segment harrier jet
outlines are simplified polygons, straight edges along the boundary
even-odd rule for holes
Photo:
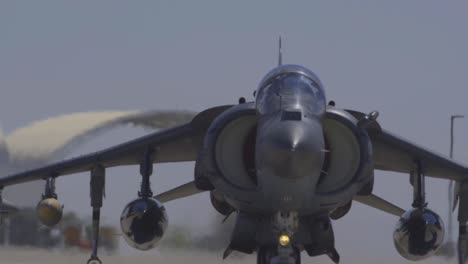
[[[24,172],[0,178],[0,189],[36,180],[44,180],[45,186],[42,198],[37,207],[38,218],[45,225],[54,227],[62,218],[62,206],[57,199],[55,181],[65,176],[89,171],[93,227],[93,249],[88,263],[102,263],[98,256],[100,213],[103,201],[107,168],[138,164],[141,183],[137,198],[124,207],[120,220],[123,237],[133,247],[142,251],[154,248],[162,238],[168,223],[164,203],[203,192],[210,192],[211,203],[218,212],[227,216],[235,212],[236,220],[230,241],[226,246],[224,259],[233,251],[257,255],[257,264],[297,264],[301,262],[301,251],[311,256],[328,255],[336,264],[341,259],[335,246],[332,220],[344,217],[350,209],[354,200],[399,217],[393,236],[397,251],[408,260],[420,260],[433,256],[444,240],[444,226],[439,216],[427,207],[425,196],[425,177],[435,177],[455,181],[457,185],[457,200],[459,211],[459,263],[463,263],[468,217],[468,168],[450,159],[427,150],[387,131],[378,121],[378,112],[363,113],[358,111],[339,108],[331,101],[327,103],[323,84],[312,71],[300,65],[283,65],[280,57],[278,66],[266,74],[256,90],[252,102],[240,97],[238,104],[213,107],[199,113],[189,122],[135,139],[107,149]],[[414,191],[414,199],[408,212],[373,193],[374,173],[377,169],[408,174]],[[156,163],[195,161],[193,181],[156,195],[151,189],[152,173]]]

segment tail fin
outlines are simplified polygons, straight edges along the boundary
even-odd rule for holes
[[[3,132],[1,125],[0,126],[0,166],[1,166],[7,162],[8,158],[8,152],[7,148],[6,139]]]
[[[281,66],[282,64],[282,38],[280,34],[279,39],[279,46],[278,61],[278,66]]]
[[[0,147],[3,143],[4,145],[5,139],[3,131],[1,124],[0,125]]]

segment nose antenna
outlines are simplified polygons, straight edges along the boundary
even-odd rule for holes
[[[278,60],[278,66],[281,66],[282,64],[282,38],[280,34],[279,39],[279,45]]]

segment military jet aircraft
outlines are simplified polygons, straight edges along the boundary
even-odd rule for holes
[[[260,83],[251,103],[241,97],[238,104],[213,107],[199,113],[189,122],[142,137],[104,150],[28,171],[0,178],[0,189],[10,186],[42,179],[45,183],[44,193],[37,207],[38,217],[44,225],[54,226],[61,220],[62,206],[57,199],[55,180],[63,176],[90,171],[91,204],[93,212],[93,249],[88,264],[102,263],[98,256],[100,214],[105,190],[106,168],[127,165],[140,165],[141,187],[135,200],[124,207],[120,220],[123,236],[130,245],[139,250],[148,250],[156,246],[163,236],[168,223],[164,203],[203,192],[210,192],[211,203],[218,212],[227,216],[235,212],[237,217],[230,241],[224,253],[225,258],[233,251],[257,255],[257,264],[297,264],[301,262],[301,252],[305,251],[309,256],[328,255],[336,264],[341,260],[334,244],[334,234],[331,220],[346,216],[354,200],[399,217],[393,237],[396,248],[403,257],[412,260],[421,260],[432,256],[443,243],[444,226],[439,216],[427,207],[424,188],[426,176],[456,181],[459,213],[459,263],[464,263],[464,250],[466,243],[466,224],[468,220],[468,167],[418,146],[383,129],[377,120],[378,112],[364,113],[337,107],[333,101],[327,103],[324,88],[317,75],[305,67],[297,65],[283,65],[280,54],[278,66],[267,74]],[[414,192],[412,208],[407,211],[373,194],[374,170],[381,170],[408,173]],[[176,188],[153,196],[150,181],[155,163],[195,161],[194,180]]]

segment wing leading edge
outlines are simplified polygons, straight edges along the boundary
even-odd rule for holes
[[[428,150],[402,138],[383,130],[381,132],[371,136],[374,152],[375,169],[382,170],[399,172],[404,173],[408,173],[414,170],[414,165],[415,161],[420,161],[423,165],[425,175],[432,177],[460,181],[468,180],[468,168],[453,160],[445,156]]]
[[[115,127],[119,126],[133,124],[131,125],[161,130],[190,122],[195,115],[195,113],[184,111],[164,111],[155,110],[142,112],[130,111],[81,112],[53,117],[38,121],[22,128],[17,129],[5,138],[6,155],[3,160],[5,164],[11,163],[17,164],[21,167],[29,165],[36,167],[39,165],[44,165],[51,161],[55,161],[68,154],[73,147],[87,140],[92,136],[98,135],[106,132]],[[2,160],[0,156],[0,164]]]
[[[416,162],[422,163],[425,176],[444,179],[453,180],[460,182],[468,180],[468,167],[465,166],[444,155],[436,153],[389,132],[384,129],[377,123],[369,127],[368,132],[372,142],[373,148],[374,168],[378,170],[390,171],[404,173],[409,173],[414,171]],[[346,110],[358,119],[360,119],[366,114],[350,110]]]
[[[31,181],[56,177],[88,171],[97,166],[101,166],[105,168],[128,165],[133,165],[140,164],[144,157],[144,153],[150,149],[154,151],[153,163],[194,161],[202,144],[204,135],[209,126],[216,116],[228,109],[231,106],[221,106],[208,109],[200,113],[189,123],[165,130],[156,132],[116,146],[100,151],[40,168],[5,177],[0,179],[0,187],[4,187]]]

